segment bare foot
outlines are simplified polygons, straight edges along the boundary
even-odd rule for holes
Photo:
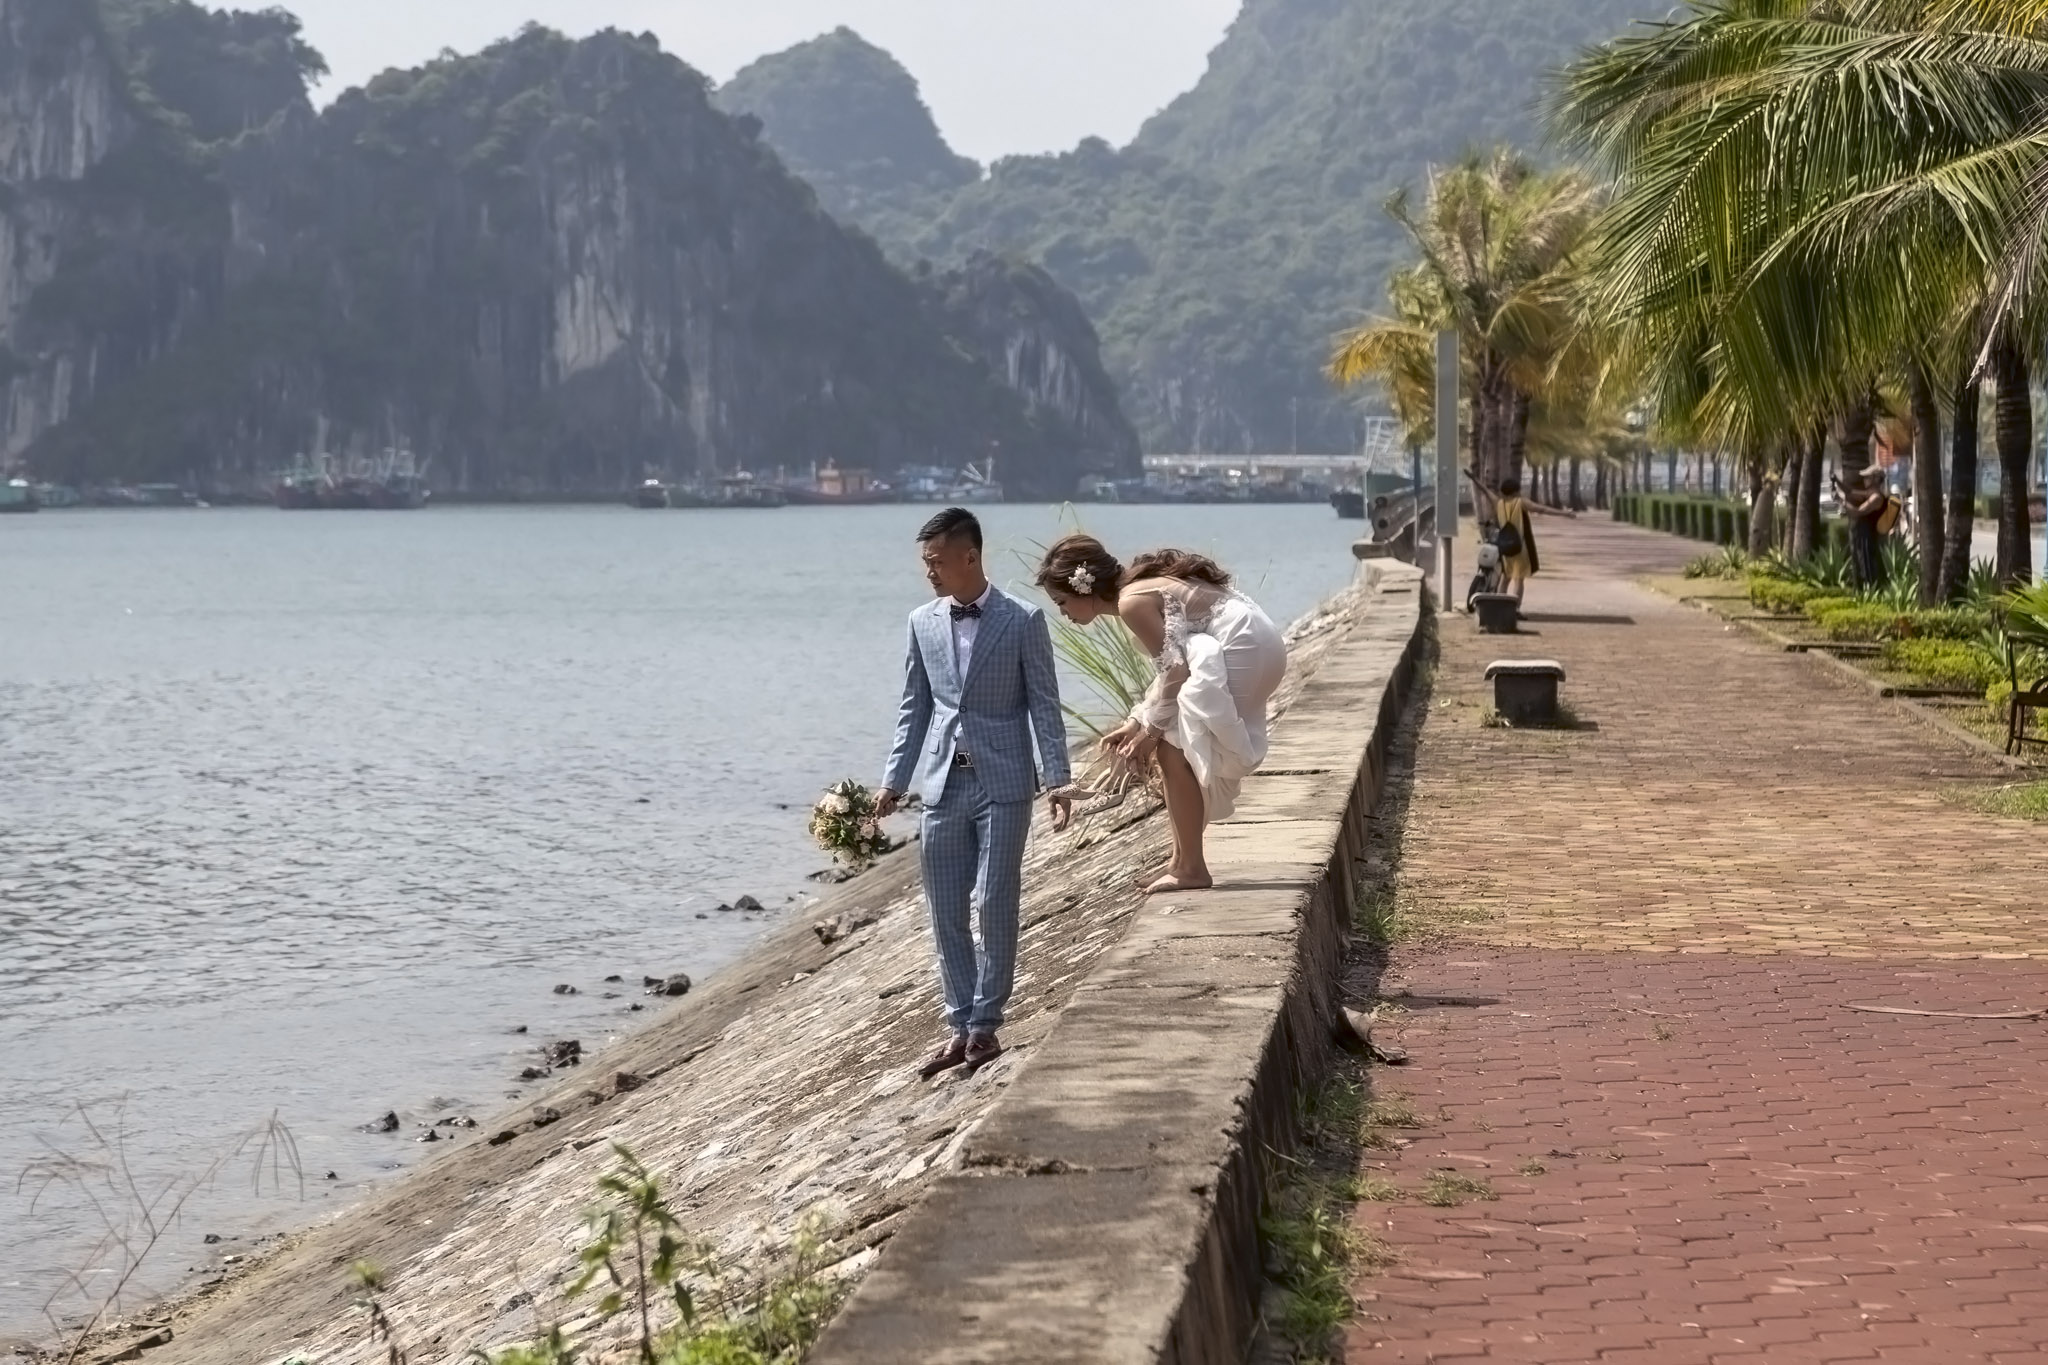
[[[1157,865],[1154,869],[1142,872],[1134,879],[1135,889],[1148,893],[1154,882],[1171,875],[1171,862]]]
[[[1144,888],[1147,895],[1209,889],[1213,887],[1213,878],[1206,873],[1196,874],[1175,874],[1169,873]]]

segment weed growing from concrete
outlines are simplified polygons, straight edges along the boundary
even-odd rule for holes
[[[1379,1103],[1368,1098],[1362,1063],[1348,1062],[1336,1077],[1305,1095],[1296,1109],[1304,1141],[1298,1154],[1269,1154],[1270,1202],[1260,1224],[1268,1271],[1268,1289],[1262,1310],[1262,1332],[1282,1345],[1286,1358],[1301,1365],[1320,1365],[1333,1359],[1339,1330],[1356,1312],[1349,1287],[1357,1275],[1392,1264],[1392,1251],[1356,1223],[1353,1210],[1360,1201],[1393,1202],[1401,1192],[1385,1179],[1357,1175],[1361,1144],[1374,1130],[1369,1119]]]
[[[399,1341],[397,1331],[383,1303],[382,1294],[386,1287],[386,1280],[382,1269],[367,1260],[357,1260],[351,1268],[350,1276],[359,1292],[354,1305],[365,1314],[369,1344],[374,1348],[382,1346],[385,1365],[409,1365],[409,1358]]]
[[[1407,936],[1407,926],[1397,897],[1388,890],[1372,890],[1361,897],[1353,916],[1353,929],[1357,935],[1374,944],[1385,946],[1400,942]]]
[[[1523,1163],[1518,1169],[1520,1174],[1530,1177],[1535,1177],[1547,1174],[1547,1169],[1539,1159],[1531,1158]]]
[[[585,1217],[591,1238],[579,1251],[580,1271],[564,1291],[571,1300],[597,1291],[596,1321],[599,1326],[627,1316],[631,1346],[640,1365],[793,1365],[803,1359],[845,1299],[850,1286],[823,1271],[824,1221],[815,1214],[805,1220],[783,1265],[765,1279],[746,1279],[719,1263],[709,1245],[690,1241],[668,1204],[659,1178],[623,1146],[614,1146],[618,1166],[599,1181],[600,1198]],[[411,1365],[398,1328],[384,1304],[385,1277],[377,1267],[359,1261],[352,1272],[373,1345],[383,1349],[383,1365]],[[593,1343],[574,1340],[558,1323],[532,1341],[494,1352],[472,1350],[467,1358],[488,1365],[575,1365]]]
[[[1652,1033],[1655,1040],[1662,1042],[1671,1040],[1676,1037],[1676,1030],[1668,1024],[1660,1021],[1653,1025]]]
[[[1485,1201],[1497,1200],[1498,1196],[1488,1180],[1468,1176],[1455,1170],[1441,1169],[1430,1172],[1426,1178],[1419,1197],[1424,1203],[1440,1207],[1455,1207],[1475,1199]]]

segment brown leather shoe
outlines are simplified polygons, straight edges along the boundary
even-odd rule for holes
[[[1005,1051],[994,1032],[975,1032],[966,1039],[964,1060],[970,1071],[977,1070],[1001,1055]]]
[[[963,1035],[956,1035],[943,1046],[932,1054],[919,1068],[919,1078],[928,1080],[946,1071],[964,1065],[969,1059],[969,1039]]]

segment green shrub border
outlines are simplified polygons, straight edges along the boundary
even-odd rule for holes
[[[1611,502],[1612,517],[1617,521],[1722,546],[1747,548],[1751,523],[1750,507],[1744,502],[1680,494],[1633,494],[1617,495]],[[1828,548],[1843,555],[1848,552],[1847,525],[1838,518],[1829,518],[1821,524]]]

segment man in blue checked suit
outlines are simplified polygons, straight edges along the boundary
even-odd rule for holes
[[[903,700],[878,810],[886,817],[912,791],[922,799],[921,862],[951,1036],[919,1069],[926,1079],[961,1065],[976,1069],[1002,1053],[997,1035],[1013,987],[1019,930],[1022,863],[1035,795],[1070,786],[1071,774],[1050,634],[1042,609],[993,588],[982,569],[982,528],[971,512],[953,507],[932,518],[918,535],[925,572],[938,600],[911,613]],[[1064,796],[1048,795],[1055,830],[1065,828],[1071,810]],[[978,906],[980,939],[971,931]]]

